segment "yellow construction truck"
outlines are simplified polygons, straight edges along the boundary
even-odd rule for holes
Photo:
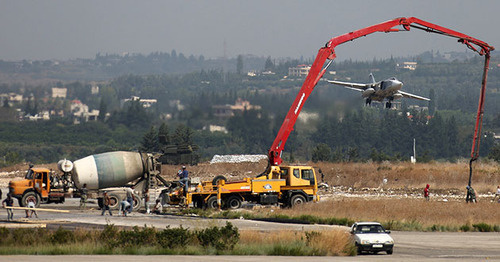
[[[60,178],[60,177],[47,168],[38,168],[30,167],[27,172],[24,180],[14,181],[9,181],[9,191],[12,197],[17,198],[20,206],[23,207],[27,206],[27,203],[32,200],[38,208],[41,203],[63,203],[65,199],[65,195],[66,191]]]
[[[191,203],[194,207],[201,208],[218,208],[233,209],[240,208],[244,201],[260,204],[279,204],[288,207],[292,207],[310,201],[319,201],[316,174],[314,168],[307,166],[272,166],[269,173],[264,173],[254,178],[246,178],[241,181],[233,181],[229,182],[222,176],[217,176],[211,181],[192,183],[187,192],[183,189],[179,187],[174,190],[161,194],[165,202],[171,205],[180,205],[189,206]]]

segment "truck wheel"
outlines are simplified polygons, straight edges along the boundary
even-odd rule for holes
[[[201,198],[195,198],[197,199],[193,199],[193,204],[194,208],[201,208],[199,209],[203,208],[203,199]]]
[[[217,200],[217,196],[212,196],[207,200],[206,207],[206,208],[210,209],[214,209],[218,208]]]
[[[220,175],[216,176],[212,181],[212,184],[215,185],[217,185],[220,180],[227,181],[227,180],[224,176]]]
[[[40,199],[39,195],[32,191],[25,193],[22,198],[20,202],[20,206],[25,207],[28,205],[29,200],[33,200],[35,204],[35,208],[36,206],[38,208],[40,205]]]
[[[120,201],[121,203],[121,198],[115,194],[111,193],[108,195],[110,199],[109,208],[112,209],[118,209],[119,207]]]
[[[306,201],[305,197],[303,195],[299,194],[292,196],[292,198],[290,200],[290,207],[294,207],[298,205],[304,204]]]
[[[138,211],[141,208],[142,204],[142,199],[136,194],[134,194],[135,201],[134,199],[133,204],[133,209],[134,211]]]
[[[226,207],[230,209],[237,209],[241,207],[242,202],[240,198],[236,196],[232,196],[228,198],[226,202]]]

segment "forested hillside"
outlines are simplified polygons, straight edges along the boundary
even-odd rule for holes
[[[266,153],[304,79],[287,76],[289,68],[310,61],[258,59],[241,56],[234,60],[234,70],[193,66],[209,63],[201,57],[196,58],[170,54],[152,54],[148,56],[115,57],[98,55],[92,62],[105,67],[107,77],[118,75],[108,80],[97,82],[99,93],[92,93],[91,89],[97,83],[88,81],[105,79],[85,73],[84,81],[73,81],[79,79],[70,74],[50,82],[30,81],[5,81],[0,84],[0,93],[21,93],[25,99],[22,103],[13,105],[3,101],[0,110],[0,146],[1,166],[23,161],[39,163],[52,162],[64,157],[73,159],[94,153],[116,150],[160,149],[145,146],[145,135],[151,136],[151,130],[157,133],[161,123],[168,136],[170,143],[182,143],[181,133],[189,133],[190,142],[197,145],[199,155],[204,159],[210,158],[215,154],[235,154]],[[399,110],[388,110],[376,105],[366,108],[359,93],[321,81],[305,104],[303,114],[311,117],[299,121],[285,148],[285,161],[321,160],[326,161],[409,160],[415,138],[419,162],[437,159],[451,160],[469,155],[484,61],[479,57],[449,61],[430,61],[423,56],[414,58],[395,58],[365,62],[335,61],[324,78],[356,82],[369,82],[368,75],[372,72],[379,81],[393,76],[404,82],[404,91],[431,98],[431,102],[402,99]],[[500,57],[493,57],[489,75],[481,155],[498,159],[500,148],[492,133],[500,134]],[[69,108],[70,102],[76,99],[100,112],[98,121],[85,122],[75,125]],[[238,98],[260,108],[255,110],[246,110],[229,117],[218,116],[214,106],[233,105]],[[50,121],[19,121],[20,114],[35,113],[42,110],[69,111],[64,116],[52,117]],[[145,108],[134,102],[124,104],[123,100],[133,96],[158,100],[152,107]],[[50,98],[51,87],[59,87],[68,89],[66,99]],[[404,69],[397,65],[407,60],[418,61],[417,69],[413,71]],[[54,64],[35,63],[40,72],[50,71]],[[250,76],[246,74],[248,68],[255,68],[254,61],[261,61],[260,69]],[[228,132],[211,132],[207,130],[210,125],[224,127]],[[19,68],[11,72],[32,79],[33,72],[22,74]],[[0,74],[10,74],[4,63],[0,68]],[[64,66],[60,72],[72,69]]]

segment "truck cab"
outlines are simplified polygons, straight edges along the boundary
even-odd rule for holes
[[[24,180],[16,181],[9,181],[9,191],[13,197],[17,198],[20,206],[25,207],[30,200],[34,201],[36,207],[39,207],[40,203],[49,203],[51,202],[60,203],[64,202],[64,192],[53,187],[53,176],[50,170],[45,168],[36,168],[30,167],[27,172]]]
[[[315,201],[319,201],[319,197],[317,194],[317,183],[316,174],[314,168],[310,166],[275,166],[271,173],[279,172],[279,178],[286,180],[286,185],[281,188],[282,194],[283,203],[289,206],[293,206],[300,204],[304,202]]]

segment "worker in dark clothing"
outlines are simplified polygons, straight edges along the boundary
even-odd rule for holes
[[[6,199],[5,198],[2,202],[3,207],[12,207],[14,202],[13,198],[12,198],[10,193],[8,193]],[[14,220],[13,219],[13,210],[11,208],[7,208],[8,221]]]
[[[184,189],[184,193],[186,196],[188,189],[188,179],[189,173],[186,168],[186,166],[182,166],[182,172],[180,169],[177,175],[178,176],[180,180],[179,181],[181,185]]]
[[[110,198],[107,193],[108,192],[104,191],[103,200],[103,206],[101,216],[103,216],[105,215],[105,211],[108,210],[110,216],[112,216],[112,213],[109,207],[110,203]]]
[[[80,190],[80,209],[84,209],[86,208],[87,194],[88,193],[87,184],[83,184],[83,186]]]
[[[467,191],[466,202],[469,203],[469,202],[473,203],[477,203],[476,195],[475,190],[470,186],[468,186],[466,187]]]

